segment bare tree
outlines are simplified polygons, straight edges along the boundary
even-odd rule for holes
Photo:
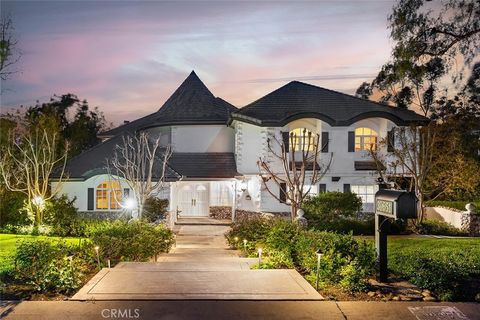
[[[286,201],[290,203],[291,207],[291,217],[293,221],[297,214],[297,210],[301,207],[304,200],[311,190],[311,187],[319,182],[329,169],[334,155],[331,152],[327,164],[320,163],[320,153],[322,148],[319,149],[319,135],[310,132],[304,129],[302,139],[293,132],[289,133],[289,145],[288,150],[285,141],[278,139],[275,135],[271,138],[267,138],[268,156],[260,158],[257,162],[265,189],[278,201],[282,202],[280,195],[272,191],[268,182],[271,181],[279,188]],[[282,189],[283,183],[287,188]]]
[[[436,165],[435,150],[438,141],[437,132],[433,123],[423,127],[414,126],[396,128],[394,138],[395,142],[389,146],[390,154],[385,153],[386,148],[381,148],[371,149],[369,152],[372,158],[377,163],[377,169],[381,177],[386,180],[390,178],[396,183],[400,179],[410,178],[409,191],[414,191],[418,199],[418,203],[419,215],[417,220],[420,224],[423,220],[425,211],[425,199],[428,194],[427,179],[433,167]],[[385,146],[389,143],[388,139],[384,139],[378,143]],[[400,187],[397,183],[396,187]]]
[[[43,214],[45,202],[51,199],[60,191],[61,185],[65,178],[65,167],[67,159],[68,147],[68,143],[65,143],[65,147],[61,153],[58,152],[60,140],[56,133],[52,134],[45,131],[35,130],[37,131],[29,132],[22,138],[18,138],[12,133],[10,134],[9,143],[3,150],[0,165],[0,171],[3,182],[7,189],[14,192],[21,192],[27,196],[27,211],[35,217],[35,224],[37,227],[41,225],[43,220]],[[58,179],[54,188],[50,187],[51,179],[51,175],[56,171]]]
[[[12,20],[9,16],[1,18],[0,27],[0,79],[4,81],[8,79],[11,75],[17,72],[17,70],[12,70],[11,68],[20,58],[20,53],[17,49],[17,41],[13,35],[13,27]]]
[[[127,135],[122,138],[122,144],[116,146],[114,153],[111,159],[107,161],[108,165],[107,168],[110,175],[114,178],[125,181],[133,192],[135,200],[136,213],[138,218],[142,218],[143,211],[145,200],[162,189],[164,185],[164,179],[168,161],[172,152],[170,146],[160,147],[160,135],[152,140],[147,132],[142,132],[136,135]]]

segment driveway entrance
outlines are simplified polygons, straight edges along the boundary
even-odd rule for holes
[[[250,266],[258,262],[256,258],[240,258],[237,251],[231,250],[226,247],[223,234],[228,230],[229,226],[209,225],[179,225],[177,229],[177,246],[168,254],[162,255],[157,262],[145,263],[122,263],[111,269],[104,268],[71,299],[76,300],[184,300],[189,299],[212,300],[322,300],[321,296],[294,270],[251,270]]]

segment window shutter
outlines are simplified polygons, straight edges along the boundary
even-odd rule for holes
[[[348,152],[354,152],[355,150],[355,132],[353,131],[349,131],[348,134]]]
[[[350,193],[351,191],[350,184],[344,184],[344,193]]]
[[[280,202],[285,203],[286,203],[286,183],[280,183],[280,192],[279,196]]]
[[[326,193],[327,189],[326,188],[326,184],[320,184],[319,187],[319,193]]]
[[[285,147],[285,151],[288,152],[289,152],[289,140],[290,142],[289,136],[289,132],[282,132],[282,135],[283,143]]]
[[[87,210],[94,210],[94,188],[88,188],[87,197]]]
[[[387,132],[387,151],[390,152],[394,152],[395,140],[394,128]]]
[[[329,132],[322,132],[321,143],[321,151],[322,153],[326,153],[328,152],[329,144]]]
[[[125,198],[129,198],[130,193],[130,189],[128,188],[124,188],[123,191],[123,197]]]

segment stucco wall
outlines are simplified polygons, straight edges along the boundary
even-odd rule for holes
[[[173,152],[234,152],[234,129],[223,125],[194,125],[190,126],[171,126],[171,133]]]
[[[462,229],[462,212],[455,211],[447,208],[439,207],[426,207],[426,219],[431,220],[443,221],[457,228]]]

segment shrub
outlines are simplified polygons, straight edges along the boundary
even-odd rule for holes
[[[280,219],[253,218],[255,219],[247,219],[234,223],[232,228],[226,235],[227,240],[232,246],[244,249],[242,239],[249,239],[245,253],[251,256],[256,256],[256,248],[263,247],[264,259],[260,268],[289,268],[294,267],[304,274],[308,280],[314,281],[317,267],[317,258],[316,251],[320,248],[324,253],[321,264],[320,275],[322,282],[339,285],[347,290],[354,291],[365,290],[367,278],[374,272],[375,252],[371,243],[355,240],[351,234],[338,234],[330,232],[310,231],[303,230],[295,223]],[[239,240],[234,241],[235,237]]]
[[[94,245],[99,246],[99,250],[102,261],[110,260],[113,265],[121,261],[147,261],[151,258],[163,252],[168,252],[173,244],[173,232],[163,225],[154,225],[139,221],[125,222],[127,221],[118,220],[113,222],[95,225],[88,231],[88,235]]]
[[[86,273],[94,269],[93,250],[90,244],[85,243],[81,246],[70,246],[63,242],[58,243],[45,240],[36,240],[34,241],[25,241],[20,243],[16,251],[15,262],[15,278],[28,285],[33,286],[34,290],[46,293],[55,292],[53,293],[69,294],[73,292],[83,284]]]
[[[331,192],[317,194],[317,196],[311,197],[305,200],[302,207],[307,215],[315,219],[325,221],[332,221],[339,217],[351,217],[361,210],[362,206],[362,202],[360,198],[353,193]]]
[[[78,214],[76,207],[74,205],[76,198],[69,200],[65,194],[60,197],[54,198],[47,202],[46,205],[44,217],[44,222],[51,227],[51,234],[64,237],[65,236],[76,236],[76,225],[78,218],[77,214]]]
[[[467,284],[480,276],[480,256],[477,249],[476,251],[470,248],[463,247],[456,250],[437,250],[427,251],[422,248],[418,248],[397,250],[395,253],[389,253],[389,267],[394,273],[407,279],[418,286],[436,292],[442,300],[455,300],[460,299],[473,300],[476,292],[472,293],[465,289]]]
[[[6,190],[2,190],[0,193],[0,226],[4,227],[8,225],[15,226],[20,226],[30,224],[31,222],[25,209],[23,209],[26,198],[24,194],[17,192],[13,192]]]
[[[415,231],[421,234],[438,235],[459,236],[468,234],[468,232],[459,229],[443,221],[431,220],[424,220],[423,222],[415,227]]]
[[[168,211],[169,201],[166,199],[161,199],[154,197],[150,197],[145,200],[144,206],[144,210],[142,214],[142,219],[148,222],[153,222],[165,219]]]

